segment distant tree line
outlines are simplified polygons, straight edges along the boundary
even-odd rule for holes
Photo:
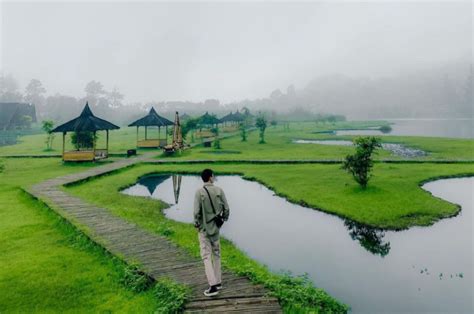
[[[80,98],[59,94],[47,94],[47,90],[39,79],[31,79],[22,91],[14,77],[10,74],[0,76],[0,102],[27,102],[35,104],[38,120],[51,120],[59,122],[72,118],[79,113],[87,100],[96,114],[123,125],[141,116],[152,106],[171,119],[175,111],[196,117],[206,111],[222,116],[236,110],[244,108],[264,112],[271,126],[278,121],[310,121],[333,122],[345,120],[345,117],[370,119],[375,118],[458,117],[472,116],[472,105],[473,81],[472,64],[459,62],[441,66],[428,70],[382,78],[355,78],[339,75],[317,77],[302,89],[297,89],[292,84],[283,92],[277,88],[268,97],[251,100],[247,99],[237,102],[221,104],[218,99],[208,99],[202,102],[178,101],[160,101],[143,104],[139,102],[124,104],[124,95],[115,87],[109,90],[99,81],[92,80],[84,86],[84,94]]]

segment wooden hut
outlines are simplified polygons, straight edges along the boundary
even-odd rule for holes
[[[157,114],[154,108],[152,107],[147,115],[128,125],[132,127],[136,126],[137,130],[137,148],[156,148],[165,147],[167,144],[168,130],[168,126],[173,125],[173,122]],[[158,127],[158,138],[148,138],[148,127],[151,126]],[[140,140],[139,137],[139,127],[141,126],[145,127],[145,138]],[[164,138],[161,138],[161,129],[163,126],[165,129],[165,134]]]
[[[206,113],[198,118],[197,119],[197,123],[199,130],[199,132],[195,132],[195,136],[196,136],[202,139],[205,138],[209,138],[214,136],[215,134],[211,131],[213,127],[217,128],[218,124],[222,122],[214,115],[212,115],[207,112]],[[202,131],[204,130],[203,129],[209,129],[207,130]]]
[[[119,127],[107,121],[93,115],[93,114],[87,102],[80,116],[61,125],[52,130],[52,132],[59,132],[63,134],[63,146],[62,153],[63,161],[92,161],[109,157],[108,156],[109,136],[109,130],[119,129]],[[87,132],[92,132],[94,138],[92,147],[79,148],[73,151],[65,151],[65,139],[67,132],[76,132],[76,134]],[[101,149],[96,148],[95,137],[97,131],[103,131],[106,130],[106,147]]]
[[[180,116],[180,120],[181,122],[185,122],[192,118],[191,116],[185,113]]]
[[[234,123],[234,115],[231,111],[230,113],[226,115],[221,118],[220,117],[220,122],[224,124],[225,127],[229,122],[231,125],[233,121]]]
[[[213,127],[217,127],[218,124],[221,123],[220,119],[219,119],[214,115],[212,115],[207,112],[205,114],[198,118],[198,125],[201,127],[207,127],[211,128]]]
[[[235,114],[233,114],[233,121],[239,123],[237,122],[242,122],[246,120],[246,115],[243,114],[238,111],[237,110]]]

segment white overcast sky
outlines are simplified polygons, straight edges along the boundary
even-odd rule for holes
[[[25,3],[1,2],[1,72],[14,74],[23,88],[31,78],[39,78],[51,94],[56,92],[82,97],[85,84],[91,80],[100,80],[108,90],[115,86],[126,95],[126,101],[175,100],[201,101],[207,98],[217,98],[224,102],[249,98],[267,97],[274,88],[286,89],[289,84],[295,84],[298,89],[304,87],[310,79],[320,75],[338,73],[354,76],[382,76],[431,66],[441,63],[472,58],[472,2],[351,2],[260,3],[239,2],[229,3],[104,2],[70,3]]]

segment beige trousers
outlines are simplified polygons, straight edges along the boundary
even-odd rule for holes
[[[205,271],[208,282],[210,286],[222,283],[221,282],[221,272],[220,249],[220,240],[212,241],[207,237],[205,233],[199,231],[198,235],[200,247],[200,251],[201,257],[204,263]]]

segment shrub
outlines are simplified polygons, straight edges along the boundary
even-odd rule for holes
[[[264,116],[262,115],[260,115],[256,120],[256,126],[259,130],[260,141],[259,142],[260,144],[264,144],[265,143],[264,136],[265,130],[267,126],[267,122]]]
[[[92,132],[84,131],[86,132],[73,132],[71,135],[71,141],[77,151],[85,148],[92,148],[97,140],[98,136]]]
[[[138,265],[134,264],[125,267],[124,272],[122,276],[121,283],[128,288],[135,292],[142,292],[148,290],[152,286],[153,280],[147,275],[139,269]]]
[[[385,125],[383,126],[382,126],[378,129],[383,133],[388,133],[392,131],[392,129],[390,125]]]
[[[154,291],[155,296],[158,300],[158,304],[157,313],[178,313],[182,311],[186,302],[187,298],[188,292],[187,288],[183,285],[174,282],[168,279],[161,279],[155,284]]]

